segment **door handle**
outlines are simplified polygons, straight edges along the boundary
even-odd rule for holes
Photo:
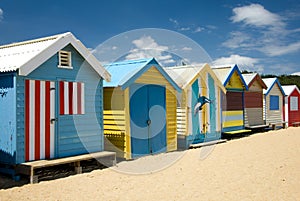
[[[147,120],[147,125],[149,126],[151,124],[151,120],[149,120],[151,119]]]
[[[50,121],[51,124],[53,124],[59,119],[55,118],[52,118]]]

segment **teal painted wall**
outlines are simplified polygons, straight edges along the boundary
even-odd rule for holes
[[[209,98],[212,102],[209,104],[210,110],[210,130],[213,135],[216,131],[216,111],[218,106],[216,104],[216,96],[215,91],[216,93],[215,87],[215,83],[213,79],[209,73],[208,76],[208,80],[209,94]]]
[[[16,112],[15,114],[16,109],[15,104],[16,106],[16,80],[15,73],[1,73],[0,76],[0,163],[10,164],[14,164],[16,160]]]
[[[191,101],[192,101],[191,107],[192,113],[192,133],[193,135],[200,134],[200,127],[199,125],[203,122],[199,122],[199,113],[194,114],[194,109],[197,103],[198,103],[199,89],[198,79],[196,79],[194,83],[192,85],[192,97]]]

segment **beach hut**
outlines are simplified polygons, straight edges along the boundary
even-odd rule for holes
[[[245,127],[248,128],[253,129],[266,127],[266,125],[263,116],[263,89],[267,89],[267,87],[263,81],[262,80],[258,73],[251,73],[247,74],[242,74],[246,83],[248,87],[248,91],[245,91],[244,96],[244,115]]]
[[[182,66],[170,67],[164,68],[172,78],[182,89],[177,106],[177,127],[178,149],[186,149],[196,144],[211,141],[219,140],[221,137],[221,92],[225,94],[226,92],[225,88],[207,63],[203,65],[191,66]]]
[[[300,122],[300,92],[297,86],[298,85],[285,85],[287,86],[282,86],[283,89],[285,94],[285,98],[284,117],[286,123],[287,121],[288,126],[298,126]]]
[[[226,95],[222,93],[222,132],[228,134],[234,134],[243,132],[247,132],[249,130],[245,130],[244,119],[244,91],[249,89],[237,65],[225,65],[223,66],[214,66],[213,71],[226,89]]]
[[[263,90],[264,98],[263,102],[264,106],[264,118],[265,122],[269,125],[276,126],[276,124],[283,124],[284,119],[283,116],[283,110],[284,98],[285,94],[278,79],[276,78],[264,78],[263,80],[267,87],[268,88]]]
[[[109,81],[111,76],[107,72],[85,46],[69,32],[62,34],[21,42],[0,46],[0,163],[6,165],[1,167],[6,167],[30,161],[35,161],[45,159],[53,159],[100,151],[104,150],[103,142],[104,140],[103,133],[102,112],[103,80]]]
[[[182,91],[153,57],[149,59],[143,59],[117,62],[106,65],[105,67],[113,77],[111,82],[104,82],[104,133],[107,140],[106,149],[116,151],[118,157],[122,157],[128,159],[136,158],[141,156],[176,150],[177,148],[176,121],[176,93]]]

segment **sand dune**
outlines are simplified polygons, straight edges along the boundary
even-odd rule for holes
[[[300,200],[300,128],[290,128],[286,129],[257,134],[213,146],[190,150],[183,152],[176,152],[146,157],[133,161],[120,163],[114,168],[102,170],[96,170],[90,173],[72,176],[66,178],[26,185],[5,190],[0,190],[0,200],[125,200]]]

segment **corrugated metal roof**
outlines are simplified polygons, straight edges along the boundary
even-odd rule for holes
[[[247,85],[249,85],[252,80],[256,77],[257,73],[251,73],[247,74],[242,74],[243,77]]]
[[[263,89],[267,89],[267,86],[266,85],[261,78],[258,73],[245,73],[247,74],[242,74],[243,77],[245,81],[249,88],[252,85],[255,80],[255,79],[259,82]]]
[[[104,69],[100,63],[82,43],[70,32],[65,33],[56,35],[37,39],[0,46],[0,72],[6,72],[19,70],[19,74],[25,76],[32,72],[33,70],[37,68],[44,62],[55,54],[67,45],[70,44],[78,51],[99,75],[107,81],[111,80],[110,79],[110,74]]]
[[[300,92],[297,86],[297,85],[286,85],[282,86],[282,87],[285,93],[285,95],[290,96],[292,92],[296,89],[298,92],[299,94]]]
[[[168,67],[164,68],[166,71],[175,82],[183,89],[187,87],[192,84],[193,80],[194,80],[200,77],[205,73],[209,73],[215,81],[215,82],[219,88],[220,87],[223,92],[226,93],[226,89],[207,63],[203,64],[183,66]]]
[[[103,86],[106,87],[117,87],[121,86],[123,90],[124,89],[126,88],[151,67],[151,66],[155,66],[156,68],[166,79],[178,92],[181,92],[181,89],[176,83],[167,73],[158,63],[154,58],[145,58],[147,59],[130,60],[118,62],[113,63],[105,65],[104,66],[106,69],[112,76],[111,82],[105,82],[104,80]]]
[[[213,67],[212,71],[213,69],[213,71],[217,76],[224,86],[224,83],[227,79],[231,71],[232,67],[227,67],[217,68]]]
[[[36,56],[42,51],[56,42],[57,39],[70,33],[63,33],[65,34],[61,34],[53,36],[22,42],[14,43],[6,45],[0,46],[0,72],[16,71],[18,69],[24,64],[26,63]]]
[[[204,67],[203,65],[199,65],[195,66],[182,66],[168,67],[164,68],[165,70],[170,76],[179,86],[183,88],[193,80],[194,78]]]
[[[112,75],[113,75],[110,82],[105,82],[102,84],[106,87],[116,87],[121,86],[125,83],[135,74],[149,63],[153,58],[149,58],[145,59],[133,60],[128,60],[119,62],[115,62],[110,64],[104,65],[104,68]]]

